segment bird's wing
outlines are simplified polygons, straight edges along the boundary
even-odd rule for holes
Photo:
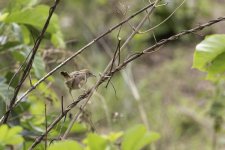
[[[78,85],[79,83],[77,79],[76,78],[72,78],[68,80],[65,82],[67,84],[68,88],[72,90],[73,89],[78,89],[79,88]]]
[[[71,72],[69,75],[72,77],[74,77],[80,74],[79,71],[74,71],[75,72]]]
[[[80,86],[81,87],[86,83],[86,79],[85,74],[80,74],[76,76],[76,80],[77,82]]]

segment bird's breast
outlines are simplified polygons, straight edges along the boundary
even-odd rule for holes
[[[71,89],[78,89],[83,86],[85,79],[84,77],[77,75],[79,76],[75,76],[65,82],[66,85]]]

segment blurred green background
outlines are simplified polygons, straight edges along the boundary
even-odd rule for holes
[[[168,44],[155,53],[148,54],[131,63],[119,73],[115,74],[107,88],[102,84],[92,98],[87,107],[89,118],[93,123],[97,133],[107,133],[114,131],[124,130],[136,124],[143,123],[148,129],[159,133],[161,137],[153,146],[158,150],[212,150],[215,146],[215,140],[217,149],[225,149],[224,122],[219,122],[219,130],[215,125],[219,119],[212,114],[215,108],[211,106],[216,101],[220,101],[220,105],[224,106],[223,101],[225,97],[224,83],[213,83],[204,79],[206,75],[192,68],[193,53],[196,45],[208,34],[225,33],[225,23],[220,23],[195,34],[191,34]],[[57,8],[55,21],[42,43],[31,76],[33,83],[87,43],[122,20],[148,4],[148,0],[62,0]],[[18,122],[28,129],[40,127],[37,132],[42,131],[44,126],[44,103],[48,103],[49,123],[60,111],[60,99],[63,95],[66,104],[70,104],[72,100],[59,72],[63,70],[70,72],[85,68],[89,69],[98,76],[107,65],[118,43],[117,35],[120,30],[116,30],[104,37],[80,55],[68,63],[27,97],[28,102],[24,102],[16,109],[14,119],[10,120],[15,124]],[[221,16],[225,15],[224,0],[187,0],[167,21],[152,31],[144,34],[137,34],[125,48],[120,59],[124,60],[128,55],[142,50],[165,38],[182,31]],[[25,24],[20,20],[15,23],[9,19],[4,23],[0,23],[0,41],[1,45],[0,56],[0,81],[2,85],[0,89],[2,108],[1,115],[4,111],[4,106],[8,103],[6,89],[11,78],[23,61],[39,32],[42,26],[40,16],[36,16],[37,23]],[[158,24],[168,17],[183,1],[179,0],[164,0],[140,30],[144,31]],[[14,0],[8,1],[0,0],[1,15],[14,9],[24,9],[41,5],[52,5],[53,1],[44,0],[40,1],[36,0],[18,0],[18,8]],[[122,26],[120,35],[122,44],[132,32],[131,26],[136,26],[147,12],[144,12]],[[91,87],[97,79],[92,78],[88,80],[87,88]],[[4,37],[7,37],[7,42],[12,44],[4,49]],[[81,120],[85,127],[89,128],[90,121]],[[11,83],[11,89],[15,88],[18,77]],[[72,91],[74,97],[79,96],[82,91]],[[24,91],[30,87],[28,79],[23,90]],[[48,15],[47,10],[40,15]],[[223,109],[219,116],[225,115]]]

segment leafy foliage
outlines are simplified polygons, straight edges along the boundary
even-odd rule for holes
[[[153,132],[147,132],[147,129],[142,125],[138,125],[126,131],[124,135],[124,139],[122,143],[122,150],[139,150],[143,148],[148,144],[158,140],[160,137],[161,136],[157,133]]]
[[[75,141],[69,140],[65,140],[67,141],[62,141],[53,143],[48,149],[49,150],[67,150],[71,149],[72,150],[72,149],[77,150],[83,150],[80,144],[79,144]]]
[[[0,148],[5,146],[8,145],[15,145],[22,144],[24,140],[22,136],[20,134],[22,130],[22,128],[18,126],[17,126],[10,128],[6,125],[2,125],[1,127],[0,125]]]
[[[15,23],[23,26],[19,27],[23,29],[24,42],[27,43],[32,40],[29,40],[29,36],[31,39],[31,35],[29,34],[29,30],[33,31],[32,30],[32,28],[30,28],[30,26],[35,28],[38,30],[42,29],[43,26],[46,20],[49,10],[49,6],[45,5],[39,5],[35,7],[31,7],[20,10],[16,10],[11,12],[7,12],[7,11],[3,14],[0,21],[4,23],[10,24]],[[65,47],[62,37],[62,32],[61,34],[60,29],[58,21],[58,16],[54,14],[48,27],[47,32],[51,34],[51,39],[53,43],[56,47]]]
[[[14,1],[10,1],[8,5],[5,9],[1,11],[0,16],[0,30],[1,34],[0,39],[0,50],[2,63],[0,65],[1,68],[5,66],[11,66],[13,67],[8,67],[2,71],[1,78],[4,80],[0,82],[1,86],[0,90],[1,116],[4,112],[5,107],[12,95],[13,90],[17,86],[19,79],[20,74],[21,76],[21,71],[23,71],[23,66],[20,71],[15,77],[14,75],[17,71],[11,68],[17,66],[26,65],[26,60],[29,55],[33,45],[35,39],[41,30],[47,18],[50,7],[46,5],[37,5],[37,0],[26,1],[20,0],[16,0]],[[62,35],[59,25],[58,17],[55,13],[53,16],[48,27],[46,35],[44,38],[51,41],[52,45],[63,48],[65,46]],[[45,62],[44,61],[41,54],[41,50],[39,50],[34,60],[31,73],[33,78],[40,79],[46,72]],[[45,92],[51,93],[53,92],[49,90],[45,90]],[[46,42],[41,45],[46,47]],[[11,83],[12,76],[14,77]],[[12,61],[7,61],[9,59]]]
[[[217,81],[225,77],[224,75],[225,71],[225,44],[224,46],[225,40],[225,35],[220,34],[222,35],[216,34],[218,35],[211,35],[209,36],[199,44],[196,46],[196,50],[194,54],[193,67],[198,69],[201,71],[206,72],[208,73],[207,78],[207,79]]]
[[[86,150],[102,150],[111,149],[115,150],[120,149],[120,144],[116,144],[120,141],[121,141],[121,149],[124,150],[139,150],[152,143],[156,141],[160,138],[159,134],[154,132],[148,132],[145,127],[144,125],[137,125],[129,129],[123,133],[119,132],[111,133],[107,135],[101,135],[94,133],[89,133],[85,139],[83,140],[83,144],[86,146],[81,146],[80,144],[75,141],[74,141],[69,140],[56,142],[48,148],[51,150],[65,150],[69,149]]]

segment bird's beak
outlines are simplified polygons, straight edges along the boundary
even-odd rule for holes
[[[96,75],[92,74],[91,73],[91,77],[96,77]]]

